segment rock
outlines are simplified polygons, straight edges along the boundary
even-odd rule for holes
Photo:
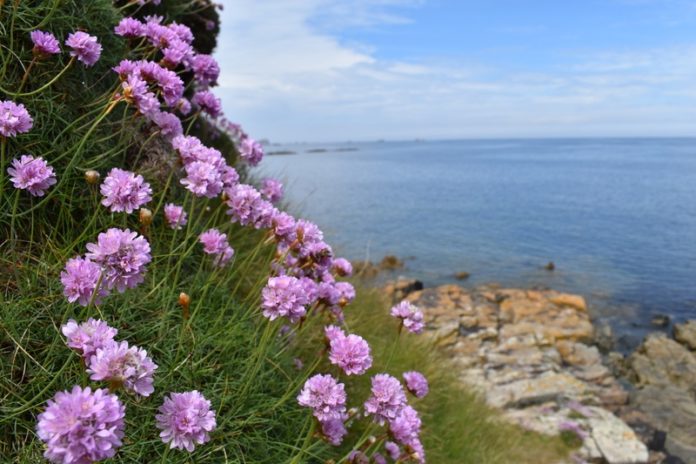
[[[645,444],[640,441],[632,429],[620,419],[610,412],[600,408],[592,408],[593,415],[588,420],[591,431],[591,436],[605,461],[610,464],[620,464],[647,463],[649,458],[648,450]]]
[[[549,261],[543,268],[549,271],[554,271],[556,267],[554,262],[553,261]]]
[[[692,351],[696,350],[696,320],[691,320],[681,324],[676,324],[674,327],[674,338],[680,343],[685,346]]]
[[[577,295],[565,294],[559,294],[549,298],[551,302],[559,306],[567,306],[585,312],[587,311],[587,307],[585,299],[581,296]]]
[[[601,365],[601,359],[599,351],[596,347],[565,340],[557,342],[556,346],[562,358],[565,363],[574,366],[580,366]]]
[[[634,353],[630,356],[629,361],[631,370],[640,385],[674,385],[696,394],[696,357],[682,345],[660,333],[649,335]]]
[[[611,351],[614,347],[614,339],[613,332],[610,325],[606,323],[604,323],[598,326],[595,326],[594,341],[596,345],[602,353],[607,353]]]
[[[459,272],[455,274],[455,278],[459,280],[465,280],[469,278],[471,273],[467,272],[462,271],[464,272]]]
[[[671,385],[649,385],[631,394],[631,403],[648,417],[651,424],[666,432],[665,448],[669,453],[678,457],[687,463],[696,463],[696,403],[693,396],[687,390]]]
[[[380,270],[395,270],[400,269],[404,267],[404,262],[397,257],[393,255],[384,256],[379,265]]]
[[[661,314],[657,314],[652,316],[651,320],[651,324],[656,327],[663,328],[668,327],[670,323],[671,319],[668,315]]]
[[[495,386],[487,393],[486,398],[491,405],[498,407],[520,407],[542,403],[547,401],[581,397],[587,390],[586,385],[572,376],[566,373],[547,372],[537,377],[520,380],[506,384]]]
[[[354,271],[354,275],[358,277],[369,278],[373,278],[377,276],[380,271],[379,267],[374,265],[371,261],[352,261],[352,266]]]
[[[387,283],[383,289],[383,292],[394,302],[398,302],[404,299],[413,293],[423,289],[423,284],[420,280],[413,279],[400,278],[396,281]]]

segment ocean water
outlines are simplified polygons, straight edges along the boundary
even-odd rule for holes
[[[290,150],[297,154],[266,157],[260,173],[284,179],[287,197],[295,212],[320,224],[333,248],[348,258],[378,260],[390,253],[406,259],[406,268],[399,273],[423,280],[426,286],[456,281],[453,275],[461,271],[472,273],[465,286],[494,282],[507,286],[538,286],[579,293],[589,298],[593,317],[611,324],[622,346],[635,345],[647,330],[651,330],[650,319],[657,314],[669,315],[674,322],[696,317],[696,139],[603,139],[555,140],[497,140],[296,145],[267,147],[267,151]],[[551,260],[557,268],[551,273],[542,267]]]

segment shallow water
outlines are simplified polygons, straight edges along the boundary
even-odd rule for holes
[[[584,140],[506,140],[295,145],[267,147],[267,151],[291,149],[299,154],[266,157],[261,173],[286,179],[287,200],[303,215],[320,224],[334,248],[351,259],[379,259],[389,253],[408,259],[404,274],[422,279],[428,285],[454,281],[453,274],[463,270],[472,274],[466,286],[495,281],[507,286],[543,286],[580,293],[589,298],[595,316],[610,321],[626,345],[634,345],[658,312],[678,320],[696,317],[696,139],[588,139]],[[557,265],[553,273],[542,268],[549,260]],[[307,150],[326,148],[327,152],[307,154]],[[339,151],[350,146],[356,151]]]

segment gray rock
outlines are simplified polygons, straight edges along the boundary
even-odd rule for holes
[[[690,320],[685,323],[681,324],[676,324],[674,327],[674,337],[677,341],[691,350],[696,350],[696,320]]]
[[[646,445],[641,442],[631,428],[626,425],[623,421],[610,412],[600,408],[592,408],[593,415],[588,420],[591,431],[591,436],[605,461],[610,464],[631,464],[648,463],[649,455]]]
[[[645,340],[638,350],[631,355],[629,360],[632,371],[637,379],[639,385],[675,385],[696,394],[696,358],[682,345],[667,337],[663,334],[650,334]]]
[[[691,394],[684,389],[671,385],[649,385],[632,393],[631,403],[648,417],[651,423],[667,433],[665,448],[669,453],[679,457],[685,462],[691,464],[696,463],[696,402]]]

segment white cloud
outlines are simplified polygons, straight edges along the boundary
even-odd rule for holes
[[[456,61],[391,62],[377,59],[369,44],[347,44],[340,41],[336,28],[353,26],[372,27],[382,23],[407,23],[409,19],[394,14],[391,7],[417,7],[422,0],[234,0],[226,2],[217,56],[223,66],[220,91],[228,117],[241,122],[255,137],[278,141],[511,136],[666,135],[692,135],[696,100],[693,83],[696,72],[696,44],[640,51],[617,51],[591,55],[575,53],[563,58],[568,64],[544,72],[512,73],[494,67]],[[324,26],[316,27],[317,17]]]

